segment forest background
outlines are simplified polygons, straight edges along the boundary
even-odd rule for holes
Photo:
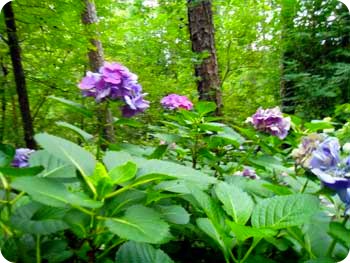
[[[346,6],[336,0],[328,1],[312,0],[261,0],[257,1],[215,0],[212,4],[216,46],[223,104],[223,118],[225,122],[240,124],[260,106],[265,107],[280,105],[285,113],[295,114],[307,120],[333,116],[339,120],[345,120],[350,96],[350,16]],[[207,57],[207,53],[198,54],[192,51],[188,25],[187,4],[184,0],[160,0],[156,1],[128,0],[107,0],[95,2],[99,22],[91,28],[98,33],[103,46],[105,61],[116,61],[125,65],[139,76],[139,81],[151,102],[151,108],[129,121],[119,121],[117,136],[124,140],[138,140],[148,133],[147,125],[159,121],[161,109],[160,99],[171,92],[186,95],[195,102],[198,97],[194,67]],[[73,124],[89,132],[95,131],[95,123],[78,115],[51,96],[62,97],[91,107],[95,102],[82,97],[77,85],[89,67],[87,50],[92,47],[89,41],[91,36],[82,23],[81,15],[85,7],[83,1],[64,0],[52,1],[17,0],[12,2],[30,106],[31,118],[35,132],[45,131],[68,137],[67,130],[58,125],[60,120]],[[17,146],[24,145],[23,132],[12,67],[5,22],[0,24],[0,141],[9,142]],[[119,109],[115,106],[112,110],[114,116],[119,116]]]

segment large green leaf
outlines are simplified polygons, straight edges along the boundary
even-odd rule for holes
[[[148,244],[129,241],[121,246],[116,254],[116,262],[121,263],[171,263],[175,262],[171,260],[168,255],[166,255],[163,251],[159,249],[155,249],[152,245]]]
[[[185,166],[171,162],[167,161],[159,160],[146,160],[142,158],[135,158],[134,160],[139,168],[138,176],[142,176],[142,175],[155,173],[159,174],[163,174],[175,177],[175,178],[185,180],[185,181],[194,183],[194,184],[203,186],[205,188],[217,181],[217,179],[190,167]]]
[[[38,202],[51,206],[58,207],[64,207],[67,205],[78,207],[82,206],[83,207],[96,208],[100,207],[102,203],[89,199],[88,197],[82,194],[78,194],[68,191],[64,184],[52,179],[47,178],[31,177],[19,177],[14,179],[11,185],[14,189],[20,190],[25,192],[29,194],[32,198]]]
[[[234,219],[234,222],[244,225],[248,221],[253,210],[254,204],[251,197],[246,193],[239,188],[233,185],[230,185],[224,182],[220,182],[215,188],[215,192],[222,203],[223,203],[225,211]]]
[[[56,208],[44,206],[38,203],[29,203],[29,204],[19,207],[13,214],[11,218],[11,224],[17,229],[22,231],[26,233],[35,234],[45,235],[57,232],[68,228],[69,227],[62,219],[66,211],[65,209],[60,208]]]
[[[59,121],[55,123],[59,126],[64,127],[74,132],[75,133],[86,142],[91,140],[92,138],[93,140],[93,135],[92,135],[88,133],[76,126],[66,122],[62,121]]]
[[[12,146],[0,143],[0,167],[9,165],[13,158],[15,154],[15,150]]]
[[[41,173],[44,169],[42,166],[37,166],[33,167],[25,167],[21,168],[9,167],[0,167],[0,172],[5,175],[8,176],[12,177],[23,176],[33,176]]]
[[[93,155],[76,144],[67,140],[51,135],[44,133],[42,133],[35,136],[36,141],[48,152],[60,159],[75,166],[80,172],[84,176],[92,175],[95,169],[96,161]]]
[[[252,225],[257,228],[262,227],[267,227],[277,229],[300,225],[309,222],[310,218],[319,210],[319,202],[317,197],[307,194],[295,194],[293,195],[287,195],[274,197],[262,200],[258,203],[253,212],[252,217]]]
[[[44,171],[42,171],[40,175],[44,177],[50,177],[67,178],[76,177],[76,174],[74,166],[62,160],[51,154],[45,150],[40,150],[35,152],[30,156],[29,163],[32,166],[42,166],[44,167]]]
[[[155,244],[164,242],[165,239],[169,237],[169,226],[161,217],[159,213],[154,210],[150,208],[145,207],[141,205],[134,205],[127,209],[124,216],[119,218],[111,218],[107,219],[105,223],[109,230],[120,237],[124,239],[131,240],[139,242],[154,243]]]
[[[124,151],[107,151],[104,156],[103,159],[103,161],[109,171],[116,167],[124,164],[129,161],[131,161],[133,160],[132,156],[128,153]]]
[[[83,105],[73,101],[62,98],[57,97],[53,96],[49,96],[49,98],[54,100],[64,105],[71,110],[77,113],[79,113],[87,117],[93,117],[93,113],[84,106]]]
[[[164,206],[157,206],[156,208],[160,213],[163,218],[167,221],[174,224],[186,224],[189,222],[190,216],[189,214],[182,206],[178,205],[171,205],[167,206],[163,205]]]

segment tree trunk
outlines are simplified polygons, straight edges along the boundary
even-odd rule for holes
[[[24,132],[24,139],[27,147],[32,149],[36,149],[36,144],[34,140],[34,131],[31,117],[29,101],[27,92],[24,72],[21,59],[21,53],[17,35],[14,14],[12,7],[11,2],[9,2],[3,7],[6,27],[7,32],[8,36],[8,42],[13,68],[19,105],[21,113]]]
[[[82,21],[91,37],[90,42],[93,48],[89,48],[88,53],[89,60],[91,71],[98,72],[100,67],[103,65],[104,59],[102,44],[99,38],[99,33],[95,30],[91,31],[89,26],[93,24],[97,24],[98,20],[95,5],[93,0],[83,0],[85,5],[85,9],[82,15]],[[113,117],[111,112],[108,108],[101,105],[98,111],[99,121],[103,127],[102,126],[103,134],[103,139],[111,143],[115,142],[115,137],[113,123]],[[101,145],[105,148],[106,148],[106,145]]]
[[[200,100],[211,101],[215,102],[217,106],[216,113],[217,115],[221,115],[222,111],[222,104],[221,85],[219,76],[215,45],[214,28],[212,17],[212,11],[211,0],[188,0],[188,19],[190,35],[190,38],[192,42],[192,50],[199,54],[205,55],[208,53],[201,63],[195,66],[195,74],[198,78],[197,85]]]
[[[1,105],[1,113],[0,132],[0,143],[4,141],[5,130],[6,124],[6,93],[7,77],[8,73],[9,73],[7,68],[1,60],[1,67],[3,75],[3,82],[2,82],[0,87]]]

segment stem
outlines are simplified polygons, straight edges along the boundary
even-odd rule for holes
[[[332,257],[332,254],[335,247],[337,243],[337,242],[336,238],[333,238],[333,240],[329,247],[327,251],[327,254],[325,254],[329,257]],[[343,220],[342,222],[342,226],[345,226],[348,218],[350,217],[346,215]]]
[[[258,239],[254,239],[252,244],[241,261],[239,262],[242,263],[249,257],[249,256],[253,250],[261,240],[261,238],[256,238]]]
[[[306,179],[306,180],[303,186],[300,191],[300,193],[304,193],[305,189],[306,190],[309,180],[310,179]]]
[[[289,234],[290,235],[297,241],[298,241],[298,242],[308,253],[310,257],[310,259],[315,259],[316,257],[311,250],[305,243],[303,240],[299,239],[299,238],[291,229],[287,229],[287,231]]]
[[[37,234],[36,239],[36,263],[41,263],[41,258],[40,243],[40,236],[41,235]]]
[[[105,256],[113,249],[117,246],[124,242],[125,240],[122,239],[120,240],[117,242],[116,242],[108,248],[102,253],[95,258],[98,260],[104,257]]]

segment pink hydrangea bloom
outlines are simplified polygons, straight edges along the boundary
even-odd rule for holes
[[[181,96],[177,94],[171,94],[162,98],[161,103],[164,108],[172,110],[181,108],[187,110],[191,110],[193,107],[193,103],[185,96]]]

